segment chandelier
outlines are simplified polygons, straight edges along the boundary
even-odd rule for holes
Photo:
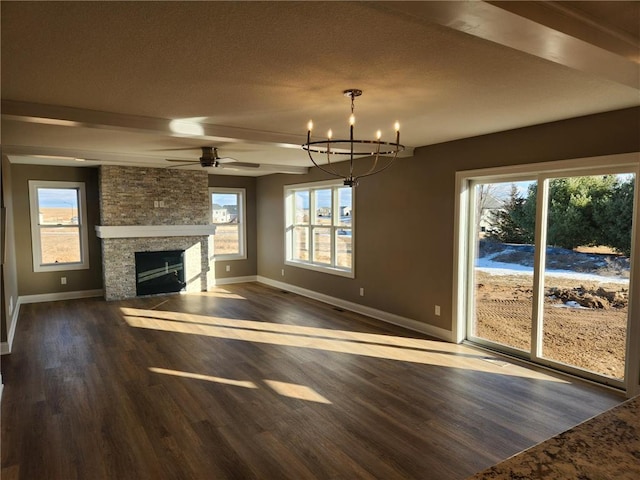
[[[354,126],[355,122],[354,107],[354,99],[362,94],[362,90],[356,89],[348,89],[343,92],[345,96],[351,98],[351,114],[349,118],[350,130],[350,139],[332,139],[332,129],[328,129],[327,140],[311,141],[311,135],[313,128],[313,121],[308,122],[307,142],[301,146],[307,152],[312,163],[321,170],[333,176],[342,178],[346,186],[353,187],[358,185],[359,179],[379,173],[391,166],[400,151],[404,150],[404,146],[400,144],[399,122],[395,123],[396,138],[394,143],[386,142],[381,140],[382,133],[379,129],[376,134],[376,140],[366,140],[354,139]],[[333,155],[344,155],[349,156],[348,173],[340,173],[331,159]],[[362,156],[373,157],[371,166],[358,172],[354,163],[354,157],[364,157]],[[327,155],[327,164],[319,165],[313,157],[314,153]]]

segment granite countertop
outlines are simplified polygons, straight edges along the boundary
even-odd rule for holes
[[[640,479],[640,395],[617,406],[570,429],[468,478],[468,480],[514,480],[547,479],[551,480],[574,479],[584,480],[627,479]]]

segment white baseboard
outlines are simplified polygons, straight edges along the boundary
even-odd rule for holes
[[[242,277],[231,277],[215,279],[213,281],[213,286],[216,286],[230,284],[238,283],[257,282],[257,276],[244,276]]]
[[[79,291],[32,295],[18,296],[12,316],[7,336],[7,341],[0,344],[0,355],[11,353],[13,341],[15,334],[21,304],[36,303],[83,298],[100,297],[104,295],[104,291],[101,289],[97,290]]]
[[[288,291],[332,305],[402,327],[434,337],[449,342],[453,341],[453,332],[397,315],[323,294],[261,276],[257,276],[257,282]]]
[[[79,291],[61,292],[44,294],[28,295],[18,297],[18,302],[22,304],[36,303],[84,298],[99,297],[104,296],[104,292],[101,288],[96,290]]]
[[[0,355],[3,355],[11,353],[14,338],[21,304],[23,303],[19,296],[16,301],[10,321],[9,328],[7,334],[7,341],[0,344]]]

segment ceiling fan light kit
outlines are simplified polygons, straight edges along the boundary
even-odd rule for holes
[[[213,147],[202,147],[202,155],[199,160],[200,164],[203,168],[210,167],[218,167],[220,164],[218,155],[217,148]]]
[[[400,129],[398,121],[394,126],[396,134],[395,142],[386,142],[381,140],[382,133],[379,129],[376,134],[376,140],[354,139],[354,130],[355,119],[354,110],[354,99],[363,94],[361,89],[346,89],[343,94],[351,99],[351,114],[349,118],[350,132],[349,139],[332,139],[333,134],[330,128],[328,132],[326,140],[310,141],[314,123],[310,120],[308,124],[307,141],[301,147],[306,150],[312,163],[321,170],[335,177],[342,178],[345,186],[354,187],[358,185],[359,179],[382,172],[392,165],[400,151],[404,150],[405,146],[400,144]],[[331,160],[331,155],[349,155],[349,171],[346,175],[338,171],[335,164]],[[357,156],[373,156],[373,162],[371,167],[361,172],[356,171],[353,159]],[[317,163],[312,153],[326,154],[327,162],[324,166]],[[380,161],[381,157],[387,160]]]

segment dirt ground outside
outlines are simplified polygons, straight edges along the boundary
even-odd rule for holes
[[[617,379],[624,378],[629,285],[624,280],[625,272],[616,272],[608,282],[605,276],[591,279],[577,279],[546,272],[543,325],[543,357]],[[475,273],[475,336],[528,352],[531,346],[532,290],[533,277],[530,273],[492,274],[490,269],[477,269]],[[582,268],[581,272],[597,273],[599,267]],[[575,252],[572,252],[570,263],[564,266],[575,265]]]

